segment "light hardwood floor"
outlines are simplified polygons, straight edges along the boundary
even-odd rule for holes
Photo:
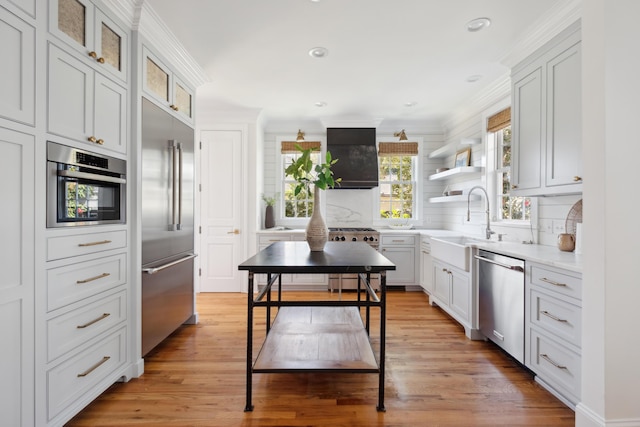
[[[200,324],[182,327],[146,357],[144,375],[127,383],[117,383],[69,422],[68,426],[414,426],[574,426],[574,413],[536,383],[530,373],[491,343],[467,340],[461,327],[438,308],[429,306],[426,295],[420,292],[390,291],[388,295],[385,413],[376,412],[378,374],[253,374],[253,412],[245,413],[246,294],[200,294],[197,299]],[[264,309],[256,309],[255,355],[264,337]],[[372,339],[374,346],[377,329],[377,310],[372,310]],[[309,292],[286,292],[288,299],[309,298]],[[312,294],[318,298],[337,298],[337,293],[319,292]]]

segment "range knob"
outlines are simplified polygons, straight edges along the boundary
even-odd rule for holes
[[[346,240],[344,236],[341,236],[341,241],[345,241]]]
[[[357,241],[357,238],[356,237],[352,237],[352,241]]]
[[[340,237],[338,236],[336,236],[332,239],[335,241],[339,241],[340,239]]]

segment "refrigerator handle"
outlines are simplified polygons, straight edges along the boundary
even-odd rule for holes
[[[160,271],[173,266],[184,262],[194,258],[197,257],[197,254],[189,254],[184,257],[157,267],[145,268],[142,269],[142,273],[143,272],[147,274],[154,274]]]
[[[176,227],[178,231],[182,229],[181,222],[182,224],[182,212],[183,190],[183,155],[182,144],[178,142],[177,144],[178,162],[179,169],[178,178],[178,211],[177,222]]]
[[[172,184],[172,191],[171,214],[171,223],[168,227],[169,231],[176,231],[177,229],[176,213],[177,189],[177,174],[178,176],[177,167],[177,150],[178,142],[175,140],[169,140],[170,148],[171,152]]]

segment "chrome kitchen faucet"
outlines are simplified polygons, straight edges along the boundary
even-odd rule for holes
[[[471,221],[470,220],[470,195],[475,189],[479,189],[483,191],[486,199],[486,239],[490,239],[491,235],[496,233],[490,229],[490,207],[489,198],[487,193],[485,189],[481,186],[475,186],[470,189],[468,193],[467,210],[467,222]]]

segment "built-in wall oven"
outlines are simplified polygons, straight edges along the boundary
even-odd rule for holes
[[[126,171],[126,161],[121,159],[74,148],[49,141],[47,145],[47,228],[71,226],[125,223]]]

